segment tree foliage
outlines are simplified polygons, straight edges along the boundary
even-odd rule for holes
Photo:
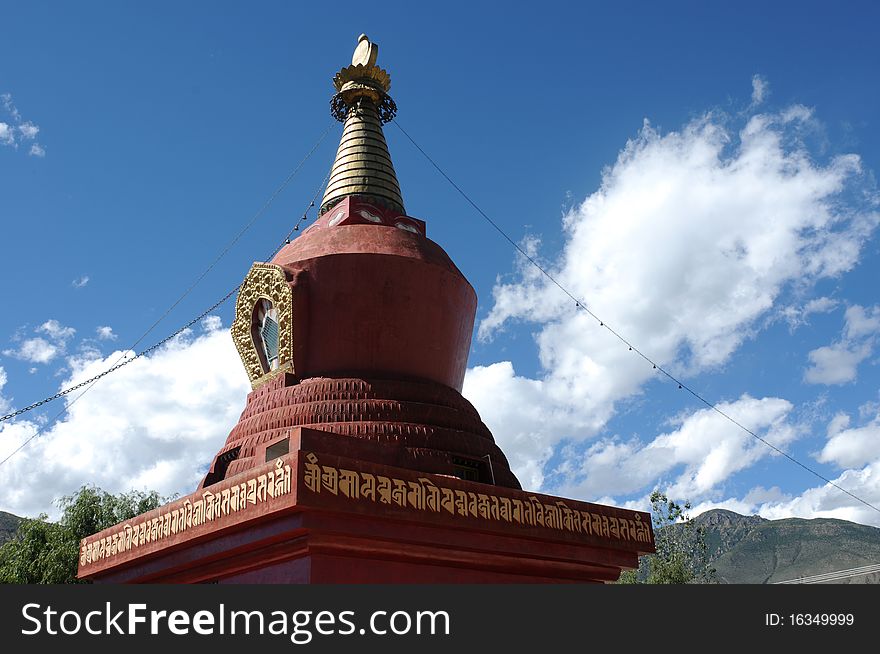
[[[93,486],[83,486],[77,493],[62,498],[57,502],[63,514],[58,523],[49,522],[45,513],[34,519],[24,518],[15,536],[0,547],[0,583],[41,584],[80,583],[76,578],[81,540],[102,530],[158,507],[167,501],[155,492],[134,491],[113,495]]]
[[[617,583],[628,584],[644,583],[655,584],[716,583],[716,577],[710,561],[703,527],[696,526],[688,512],[692,506],[686,501],[682,506],[671,500],[662,492],[655,490],[650,497],[656,549],[656,553],[640,557],[638,570],[623,571]]]

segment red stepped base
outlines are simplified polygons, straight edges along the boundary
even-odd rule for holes
[[[82,544],[79,577],[107,583],[600,583],[615,580],[622,569],[637,567],[638,555],[654,551],[649,514],[428,474],[323,453],[339,450],[339,435],[299,428],[291,431],[289,454],[86,539]]]

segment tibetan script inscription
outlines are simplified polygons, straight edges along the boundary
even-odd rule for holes
[[[80,554],[80,567],[123,553],[186,531],[207,523],[218,523],[219,527],[226,517],[277,497],[289,494],[291,490],[291,467],[278,458],[273,469],[216,493],[206,489],[193,502],[189,497],[161,511],[157,517],[134,524],[124,524],[114,533],[94,541],[82,540]]]
[[[612,539],[648,543],[652,542],[650,529],[639,513],[633,512],[633,519],[575,510],[561,500],[547,505],[534,496],[520,499],[466,491],[439,486],[427,478],[420,478],[416,481],[408,481],[320,464],[315,453],[305,454],[303,482],[305,489],[316,494],[326,493],[351,500],[362,500],[430,513],[447,513],[451,515],[551,529]]]

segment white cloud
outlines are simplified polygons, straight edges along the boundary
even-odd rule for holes
[[[0,486],[3,490],[0,509],[30,516],[50,509],[54,500],[79,488],[82,484],[93,483],[113,493],[137,489],[154,489],[163,494],[192,492],[237,421],[250,388],[227,329],[217,328],[183,335],[152,355],[140,359],[102,379],[75,404],[67,397],[69,411],[61,420],[0,467]],[[115,352],[104,358],[78,354],[67,360],[73,372],[60,384],[64,388],[105,370],[119,359],[123,352]],[[0,459],[7,455],[40,427],[33,420],[18,419],[0,424]]]
[[[2,102],[4,108],[16,123],[21,121],[20,113],[15,106],[12,100],[12,96],[9,92],[0,94],[0,102]]]
[[[853,305],[845,311],[845,325],[841,338],[830,345],[817,348],[808,353],[810,367],[805,371],[804,380],[809,383],[831,385],[856,381],[858,365],[872,354],[878,333],[880,333],[880,305],[867,309],[859,305]]]
[[[752,93],[751,100],[753,106],[757,106],[763,102],[769,94],[769,83],[762,76],[755,74],[752,78]]]
[[[18,359],[35,363],[47,364],[63,352],[62,348],[40,337],[23,340],[17,349],[12,349],[4,350],[4,354]]]
[[[806,108],[752,115],[737,134],[723,118],[710,113],[685,125],[682,130],[663,134],[647,123],[603,175],[601,187],[563,218],[564,245],[558,256],[542,257],[536,237],[524,241],[525,247],[561,283],[607,323],[661,365],[680,375],[716,370],[727,362],[744,340],[754,337],[773,313],[790,303],[789,296],[805,297],[819,280],[837,277],[857,264],[863,246],[880,219],[873,206],[878,196],[857,155],[841,155],[819,164],[798,137],[798,129],[813,116]],[[493,290],[494,305],[479,325],[478,336],[485,341],[516,323],[533,323],[541,370],[534,379],[519,375],[508,362],[468,370],[465,388],[526,486],[542,484],[545,465],[563,440],[581,442],[596,436],[622,401],[638,394],[658,373],[584,312],[521,257],[511,279],[501,279]],[[632,445],[624,441],[594,452],[608,455]],[[706,487],[712,475],[691,479],[694,488]],[[825,310],[832,299],[813,303],[810,310]]]
[[[880,463],[880,411],[869,423],[860,427],[849,428],[850,420],[846,414],[840,414],[834,418],[828,427],[828,440],[818,457],[819,461],[834,463],[843,468],[856,468],[873,462]]]
[[[41,129],[36,125],[29,121],[19,124],[18,129],[21,135],[22,139],[29,140],[34,139]]]
[[[0,121],[0,144],[17,149],[20,142],[34,141],[41,128],[31,121],[23,121],[20,113],[13,102],[11,94],[3,92],[0,96],[0,104],[2,104],[2,117],[6,120]],[[30,156],[45,157],[45,149],[39,143],[33,142],[28,152]]]
[[[3,350],[5,355],[29,362],[45,364],[65,353],[68,340],[75,334],[75,329],[63,325],[55,319],[50,319],[34,329],[35,333],[44,334],[48,339],[41,336],[24,339],[18,335],[14,340],[19,342],[18,348]]]
[[[850,340],[868,336],[873,336],[880,331],[880,305],[872,307],[867,310],[863,307],[859,305],[853,305],[847,309],[845,314],[846,328],[846,337]]]
[[[579,463],[565,465],[565,481],[560,489],[563,493],[588,499],[603,495],[631,494],[652,488],[661,477],[665,479],[664,489],[671,498],[701,498],[715,490],[732,475],[775,452],[712,409],[703,409],[675,420],[676,430],[656,436],[647,445],[636,439],[624,441],[616,437],[602,439],[592,444],[582,455]],[[732,416],[770,443],[781,449],[797,437],[801,430],[787,420],[793,405],[779,398],[756,399],[745,395],[735,402],[719,404],[719,410]]]
[[[0,122],[0,144],[9,146],[15,144],[14,132],[10,125],[5,122]]]
[[[741,514],[758,514],[767,519],[771,520],[795,517],[808,519],[817,518],[833,518],[880,527],[880,513],[829,484],[823,484],[808,489],[795,497],[784,496],[776,500],[753,502],[731,498],[725,500],[704,502],[694,507],[693,516],[713,508],[727,508]],[[860,469],[849,469],[830,481],[875,507],[880,507],[880,462],[876,461]]]
[[[781,316],[788,322],[790,329],[793,330],[802,325],[806,324],[810,315],[822,313],[828,313],[834,310],[839,305],[838,301],[828,297],[821,297],[812,299],[801,307],[793,306],[783,307],[780,311]]]
[[[804,375],[804,380],[809,383],[831,385],[841,384],[856,381],[858,365],[871,354],[871,348],[866,343],[853,347],[845,343],[839,343],[834,345],[820,347],[809,352],[808,357],[810,364]]]
[[[8,378],[4,368],[0,365],[0,412],[6,412],[10,407],[10,403],[8,399],[4,397],[3,393],[3,389],[6,383]]]
[[[76,332],[75,328],[65,326],[55,319],[50,319],[37,327],[35,331],[45,333],[54,341],[63,343],[70,339]]]
[[[87,285],[90,279],[88,275],[82,275],[80,278],[74,279],[71,283],[74,288],[81,288]]]
[[[208,332],[212,332],[218,330],[222,328],[222,321],[219,316],[213,315],[209,315],[202,320],[201,324],[204,330]]]
[[[112,341],[117,340],[118,336],[113,332],[112,327],[108,326],[98,326],[96,330],[97,335],[100,340],[110,340]]]

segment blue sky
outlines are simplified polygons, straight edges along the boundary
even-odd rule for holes
[[[431,7],[391,2],[367,13],[361,4],[258,3],[21,4],[7,7],[0,59],[0,211],[4,310],[0,312],[0,406],[5,412],[47,396],[114,363],[211,263],[330,126],[331,75],[348,62],[359,32],[380,44],[379,64],[389,70],[400,123],[485,211],[609,324],[697,391],[788,453],[875,506],[880,506],[880,405],[878,364],[880,247],[875,172],[880,169],[878,51],[872,40],[879,13],[872,3],[714,3],[506,4],[448,3]],[[702,508],[721,506],[768,517],[829,515],[880,526],[880,514],[823,483],[719,418],[649,369],[519,260],[511,247],[436,173],[393,124],[385,129],[409,214],[427,221],[429,237],[441,244],[473,284],[480,300],[465,394],[480,411],[526,488],[641,508],[655,486]],[[169,346],[98,383],[64,417],[0,468],[0,509],[29,514],[52,510],[52,500],[91,482],[113,491],[154,487],[165,493],[191,491],[243,408],[247,383],[228,336],[232,302]],[[331,163],[341,128],[337,125],[265,214],[137,349],[179,328],[239,283],[253,261],[265,259],[301,215]],[[61,400],[0,426],[0,459],[64,406]]]

